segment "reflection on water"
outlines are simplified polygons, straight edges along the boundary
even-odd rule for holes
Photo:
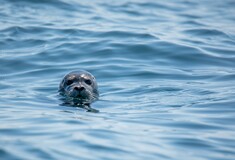
[[[154,159],[203,159],[213,160],[217,159],[226,160],[234,159],[235,113],[234,105],[235,89],[235,55],[234,4],[233,0],[217,1],[211,3],[201,0],[194,2],[182,0],[162,2],[133,0],[115,1],[102,0],[94,2],[85,2],[54,0],[47,1],[25,0],[19,1],[3,0],[0,6],[0,75],[0,87],[1,91],[0,116],[1,121],[0,130],[0,158],[6,159],[121,159]],[[99,113],[88,112],[83,108],[64,105],[57,92],[59,84],[64,74],[76,69],[85,69],[92,73],[97,79],[101,95],[100,100],[92,104],[92,108],[99,110]]]

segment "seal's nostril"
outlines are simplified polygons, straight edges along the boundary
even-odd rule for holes
[[[78,91],[82,91],[86,88],[82,87],[74,87],[74,90]]]

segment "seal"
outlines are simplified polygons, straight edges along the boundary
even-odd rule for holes
[[[76,105],[85,106],[85,108],[89,107],[91,103],[97,100],[98,100],[99,96],[98,87],[95,77],[90,73],[86,71],[82,70],[78,70],[80,71],[73,71],[65,75],[61,82],[59,86],[59,90],[60,94],[66,98],[66,102],[68,102],[71,104]]]

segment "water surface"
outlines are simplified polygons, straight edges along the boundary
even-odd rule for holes
[[[235,158],[235,45],[235,4],[233,0],[217,1],[189,1],[183,0],[158,2],[153,0],[142,1],[138,0],[122,1],[100,0],[92,2],[79,2],[75,0],[51,0],[47,1],[27,0],[16,1],[12,0],[2,0],[0,7],[0,102],[0,159],[81,159],[88,160],[92,159],[101,160],[131,159],[140,160],[144,159],[173,160],[231,160]],[[92,73],[97,79],[101,95],[100,100],[91,105],[100,113],[92,113],[80,108],[64,106],[57,92],[59,83],[64,75],[69,72],[78,69],[85,69]]]

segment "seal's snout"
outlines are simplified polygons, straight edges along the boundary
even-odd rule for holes
[[[75,89],[74,90],[81,92],[82,91],[86,89],[82,86],[77,86],[73,88]]]
[[[87,95],[86,88],[82,86],[75,86],[72,91],[73,94],[72,94],[75,98],[79,98],[88,99],[89,96]]]

